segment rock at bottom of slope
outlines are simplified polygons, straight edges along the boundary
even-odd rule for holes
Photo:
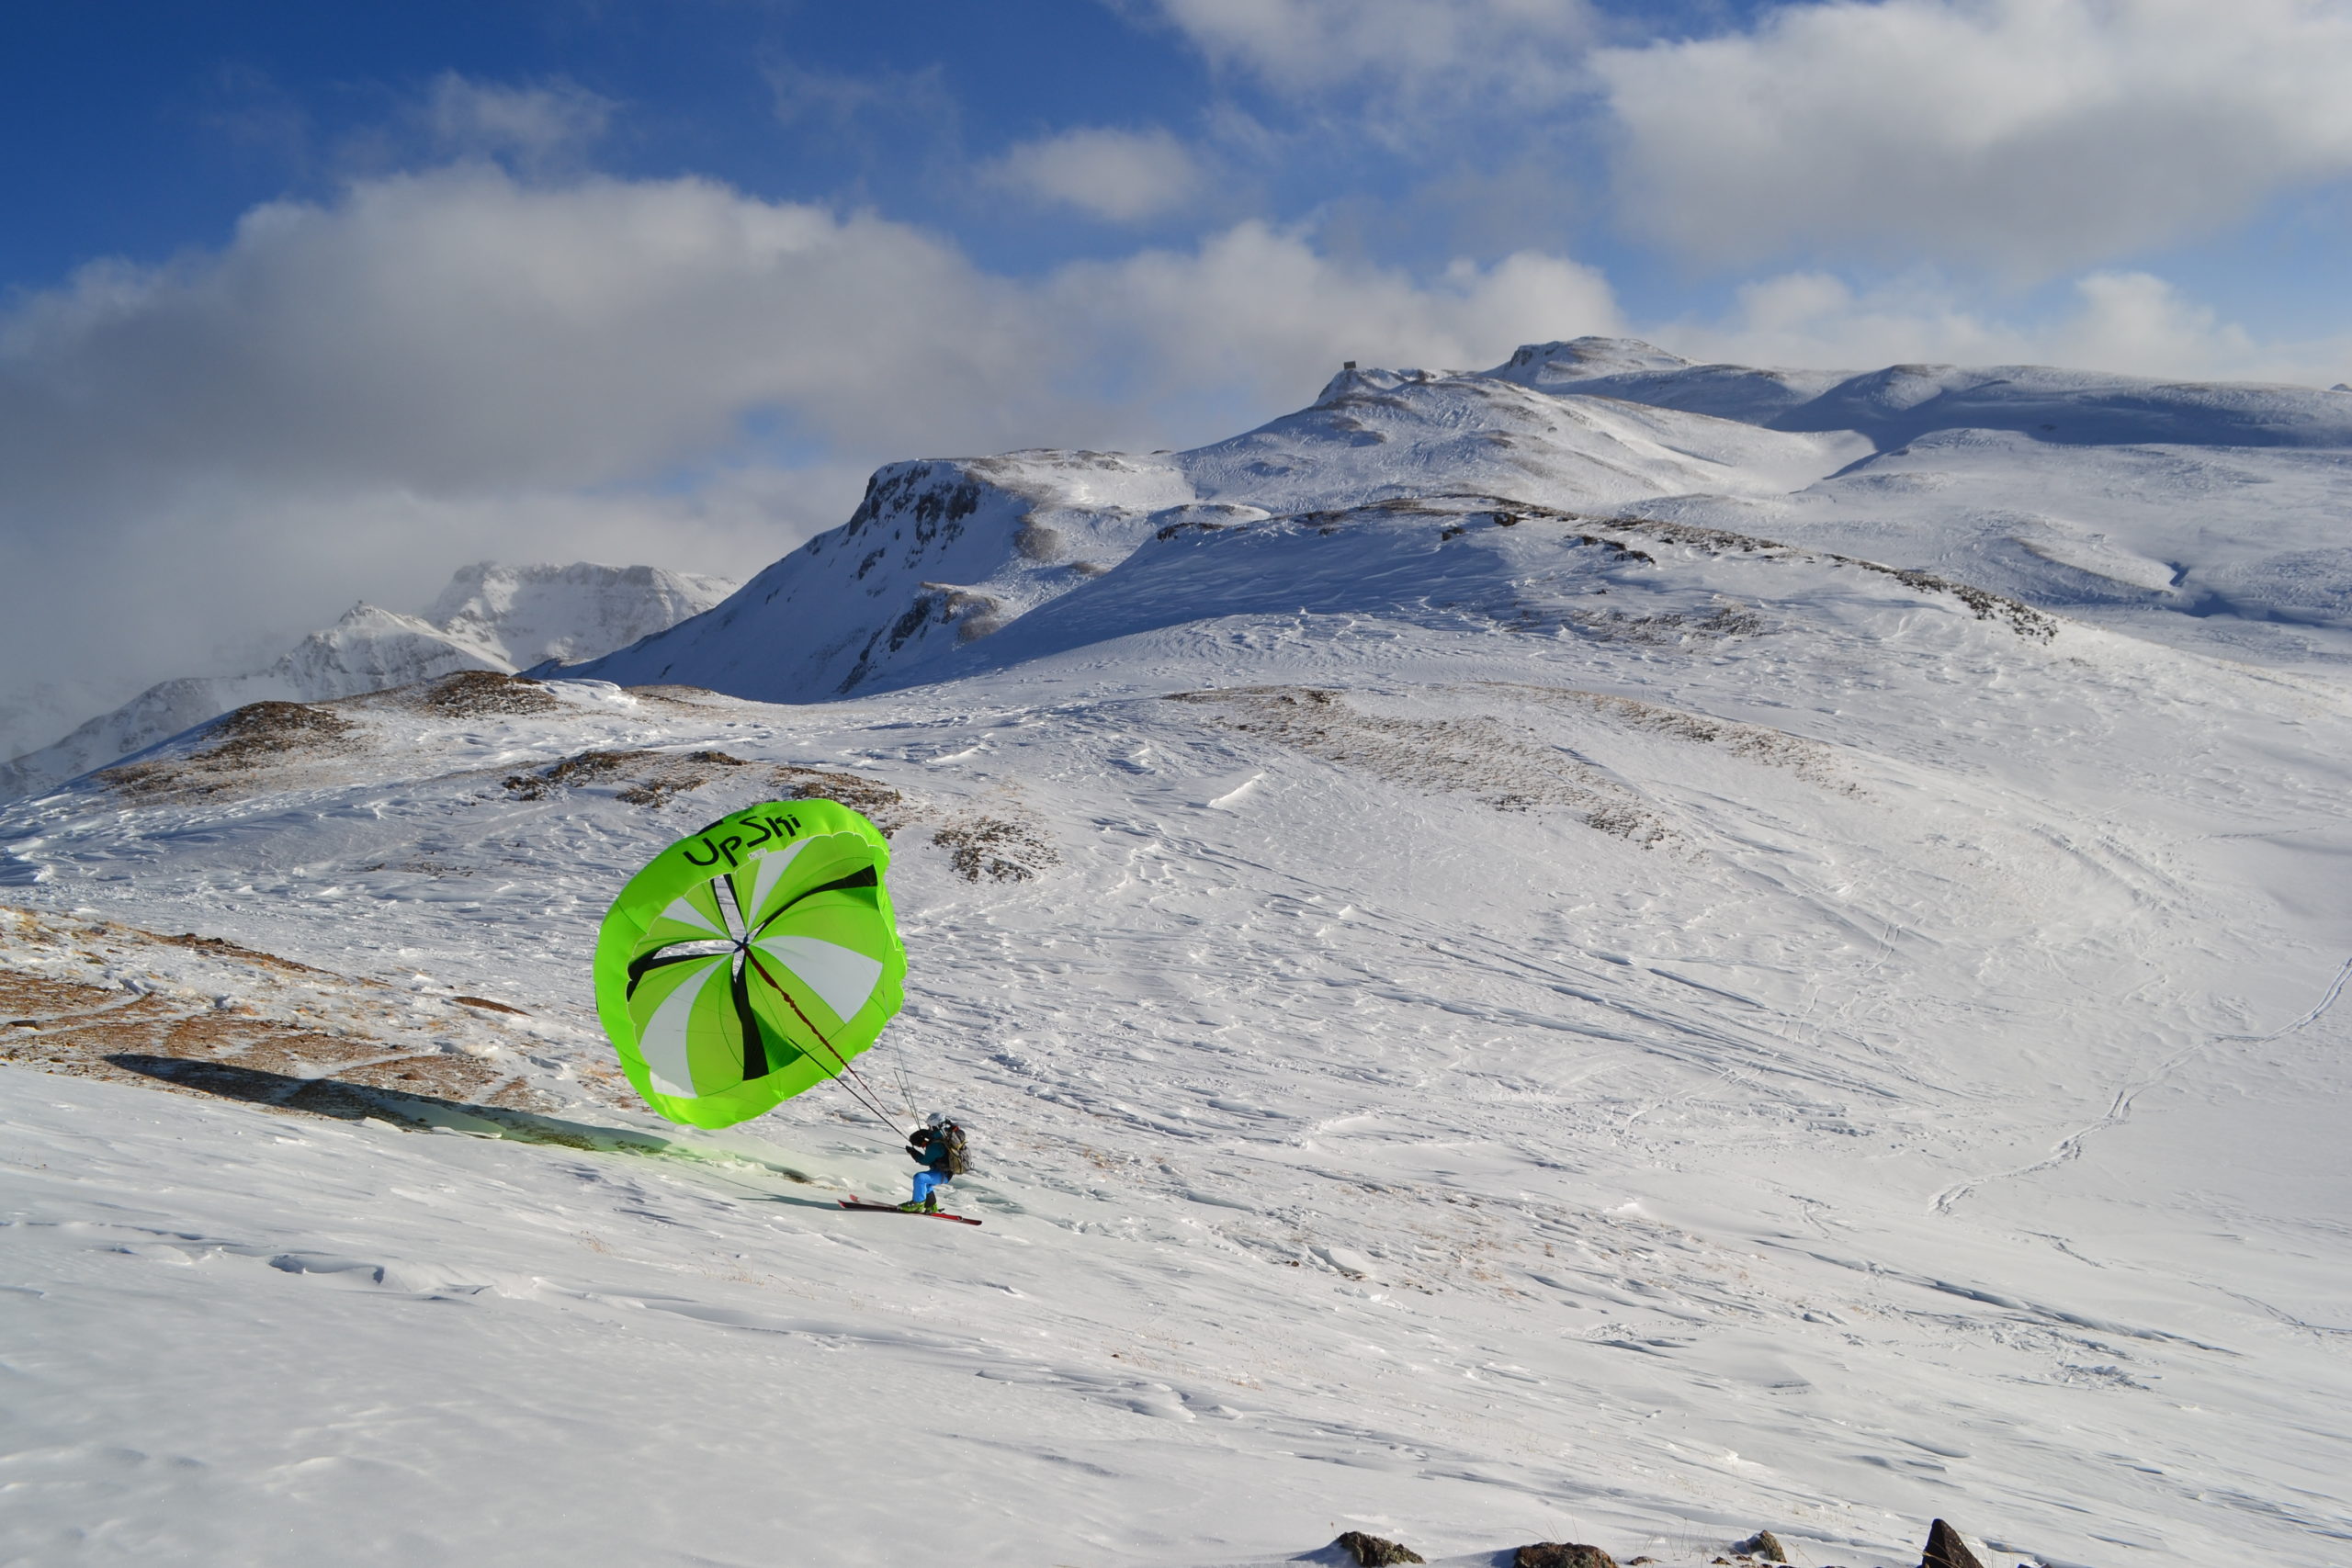
[[[1332,1544],[1347,1552],[1359,1568],[1382,1568],[1387,1564],[1422,1564],[1427,1561],[1418,1553],[1399,1543],[1352,1530],[1340,1534]]]
[[[1981,1562],[1964,1543],[1959,1534],[1941,1518],[1932,1520],[1930,1531],[1923,1551],[1922,1568],[1983,1568]]]
[[[1512,1559],[1513,1568],[1619,1568],[1615,1560],[1604,1551],[1593,1545],[1577,1543],[1541,1542],[1519,1547]]]
[[[1753,1536],[1735,1545],[1732,1550],[1735,1553],[1751,1556],[1770,1562],[1787,1563],[1789,1560],[1781,1545],[1770,1530],[1759,1530]]]

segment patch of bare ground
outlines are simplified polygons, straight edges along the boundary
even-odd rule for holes
[[[1720,555],[1746,554],[1782,559],[1824,560],[1890,577],[1918,592],[1954,598],[1978,619],[1998,622],[2024,639],[2047,642],[2055,636],[2058,619],[2021,602],[1964,582],[1833,552],[1806,550],[1758,536],[1631,514],[1598,518],[1514,499],[1487,496],[1444,495],[1393,498],[1374,504],[1384,510],[1453,512],[1442,538],[1457,537],[1480,520],[1506,528],[1530,519],[1587,524],[1594,531],[1576,533],[1566,542],[1581,546],[1598,546],[1645,562],[1653,558],[1612,535],[1629,535],[1653,542]],[[1465,502],[1499,502],[1481,514],[1461,510]],[[1754,631],[1754,626],[1718,627],[1718,635]]]
[[[565,1104],[518,1067],[540,1045],[523,1010],[484,997],[413,995],[367,978],[338,975],[218,939],[166,937],[123,925],[0,906],[0,1065],[242,1102],[276,1113],[375,1122],[418,1131],[443,1129],[602,1152],[705,1156],[666,1137],[565,1119]],[[592,1102],[639,1111],[645,1109],[616,1063],[575,1061],[570,1080]],[[806,1183],[806,1172],[763,1161],[781,1179]]]
[[[591,750],[505,779],[503,784],[511,797],[539,801],[581,789],[610,786],[616,797],[634,805],[657,806],[675,794],[699,789],[715,776],[750,765],[743,760],[716,750],[682,753],[643,750]]]
[[[717,781],[752,784],[775,799],[829,798],[865,815],[887,837],[904,826],[915,811],[900,792],[876,780],[841,771],[752,761],[718,750],[675,752],[643,750],[588,750],[503,779],[503,787],[514,799],[541,800],[576,790],[601,789],[629,804],[650,807]]]
[[[161,943],[236,959],[292,974],[321,975],[325,972],[289,959],[246,947],[224,938],[201,936],[190,931],[178,935],[157,935],[153,939]]]
[[[1673,647],[1737,636],[1757,635],[1766,629],[1762,619],[1746,609],[1725,605],[1702,617],[1669,612],[1637,616],[1618,610],[1572,612],[1563,618],[1581,633],[1600,639],[1655,647]]]
[[[250,784],[252,774],[292,761],[341,754],[352,750],[353,722],[324,706],[268,700],[241,707],[205,726],[198,749],[182,756],[121,764],[97,772],[96,777],[115,791],[136,799],[212,795]]]
[[[450,999],[455,1003],[478,1010],[516,1016],[529,1016],[526,1010],[488,998],[460,994],[452,996]]]
[[[336,975],[220,939],[161,935],[119,925],[0,908],[0,1062],[74,1077],[105,1078],[238,1099],[290,1111],[426,1122],[451,1111],[539,1112],[555,1107],[503,1057],[494,1033],[477,1050],[447,1049],[447,1020],[402,1014],[413,1002],[376,983]]]
[[[481,670],[460,671],[401,692],[403,705],[442,717],[518,716],[555,711],[560,705],[541,682],[530,678]]]
[[[685,709],[702,708],[716,704],[730,703],[736,700],[707,688],[680,683],[659,683],[649,685],[628,687],[624,689],[629,696],[647,702]]]
[[[1720,553],[1761,553],[1787,558],[1825,560],[1889,577],[1919,592],[1951,597],[1970,610],[1976,619],[1998,622],[2024,639],[2047,642],[2056,635],[2057,618],[2018,601],[1975,586],[1918,570],[1894,568],[1872,560],[1824,551],[1807,551],[1759,538],[1729,532],[1633,516],[1609,518],[1609,525],[1664,542]]]
[[[1735,755],[1769,765],[1790,769],[1809,782],[1856,794],[1856,786],[1838,776],[1833,748],[1768,727],[1724,720],[1618,695],[1579,690],[1505,682],[1484,682],[1484,689],[1521,699],[1600,715],[1627,727],[1704,745],[1719,746]]]
[[[1030,880],[1059,862],[1059,852],[1039,831],[1023,824],[989,816],[974,815],[955,818],[933,832],[932,844],[948,850],[953,869],[968,881],[978,882],[983,876],[1001,882]]]
[[[1205,709],[1219,725],[1429,793],[1466,794],[1500,811],[1552,807],[1567,808],[1592,828],[1650,848],[1673,837],[1671,831],[1640,797],[1597,769],[1560,750],[1524,739],[1497,719],[1482,715],[1439,718],[1386,716],[1360,712],[1340,693],[1317,688],[1250,687],[1170,694],[1170,700]]]

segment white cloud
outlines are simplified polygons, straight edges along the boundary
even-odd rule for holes
[[[479,82],[447,71],[435,79],[415,114],[441,153],[512,157],[528,166],[540,165],[560,155],[581,150],[602,135],[616,105],[611,100],[568,81],[526,88]]]
[[[1163,446],[1222,435],[1304,401],[1342,358],[1476,366],[1499,361],[1521,338],[1611,328],[1608,289],[1588,270],[1532,254],[1420,283],[1401,273],[1334,262],[1299,235],[1249,223],[1188,251],[1154,251],[1022,282],[990,274],[925,231],[873,217],[752,199],[710,181],[586,179],[544,187],[475,164],[357,184],[331,204],[274,203],[249,213],[224,251],[154,270],[105,264],[0,313],[0,520],[10,558],[0,577],[0,666],[20,682],[71,669],[125,686],[206,667],[226,627],[268,639],[323,623],[358,596],[409,608],[458,562],[481,557],[635,559],[696,570],[753,567],[845,514],[864,469],[883,459],[1050,444]]]
[[[1342,265],[1318,254],[1296,235],[1249,221],[1187,252],[1152,251],[1112,263],[1072,264],[1051,279],[1045,291],[1054,315],[1087,335],[1089,367],[1123,399],[1147,410],[1210,406],[1231,413],[1253,405],[1266,414],[1298,406],[1344,358],[1385,366],[1483,368],[1500,362],[1522,340],[1617,331],[1620,319],[1607,283],[1593,270],[1556,258],[1522,253],[1487,269],[1460,262],[1430,285],[1380,267]],[[1239,425],[1216,428],[1208,412],[1186,422],[1194,438],[1232,434]]]
[[[2038,273],[2090,263],[2234,221],[2283,188],[2352,176],[2352,6],[2335,0],[1836,0],[1772,10],[1751,33],[1594,52],[1591,60],[1625,140],[1616,175],[1624,209],[1639,229],[1694,257],[1718,263],[1860,244]]]
[[[1363,77],[1423,90],[1474,91],[1499,85],[1538,93],[1558,92],[1573,72],[1575,52],[1594,37],[1596,21],[1589,0],[1156,0],[1159,13],[1212,59],[1249,70],[1279,89],[1314,91]]]
[[[1193,155],[1165,129],[1141,132],[1105,128],[1082,128],[1015,146],[985,171],[985,178],[1043,202],[1068,206],[1101,219],[1126,222],[1159,216],[1189,201],[1202,183],[1202,173]]]
[[[413,608],[459,562],[481,558],[643,560],[691,570],[750,570],[845,515],[865,470],[878,461],[1042,445],[1163,447],[1220,437],[1302,403],[1341,361],[1470,368],[1499,363],[1519,342],[1624,330],[1606,281],[1591,269],[1534,251],[1427,277],[1332,257],[1300,232],[1247,221],[1189,248],[1148,250],[1020,280],[989,273],[932,234],[877,218],[751,198],[712,181],[583,179],[540,186],[476,164],[355,185],[331,204],[275,203],[250,213],[223,251],[156,269],[100,265],[0,314],[0,668],[12,686],[81,674],[123,694],[150,680],[211,668],[226,638],[258,647],[329,620],[356,597]],[[1685,353],[1756,362],[1871,367],[1899,360],[2050,360],[2160,373],[2344,379],[2352,344],[2265,345],[2143,274],[2098,273],[2079,282],[2075,310],[2039,328],[2004,323],[1931,282],[1859,292],[1836,279],[1798,273],[1753,284],[1726,321],[1667,323],[1645,333]]]
[[[2344,378],[2352,366],[2352,338],[2266,343],[2145,272],[2096,272],[2074,280],[2071,307],[2042,321],[2025,323],[1992,317],[1933,277],[1900,282],[1860,291],[1826,274],[1797,272],[1753,282],[1738,289],[1736,308],[1722,321],[1686,320],[1645,330],[1657,341],[1690,356],[1743,364],[1865,370],[1896,363],[2048,364],[2165,378],[2278,381],[2324,386]]]

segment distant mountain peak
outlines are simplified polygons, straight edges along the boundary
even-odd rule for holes
[[[1542,380],[1564,381],[1636,371],[1671,371],[1690,367],[1694,362],[1639,339],[1587,335],[1575,339],[1521,345],[1495,375],[1533,385]]]
[[[312,702],[354,695],[476,669],[510,673],[529,664],[595,657],[662,631],[721,602],[735,585],[729,581],[642,565],[617,567],[591,562],[519,565],[482,560],[462,567],[423,615],[407,615],[360,601],[331,626],[307,634],[265,670],[234,676],[179,678],[153,686],[119,708],[87,721],[60,741],[0,766],[0,799],[36,791],[129,755],[243,704],[268,700]]]

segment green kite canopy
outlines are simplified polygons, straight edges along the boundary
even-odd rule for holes
[[[762,804],[728,816],[668,848],[625,886],[602,924],[594,964],[599,1016],[633,1085],[651,1108],[673,1121],[709,1129],[734,1124],[847,1069],[850,1058],[868,1048],[902,1005],[906,962],[881,874],[888,863],[888,842],[864,816],[829,799]]]

